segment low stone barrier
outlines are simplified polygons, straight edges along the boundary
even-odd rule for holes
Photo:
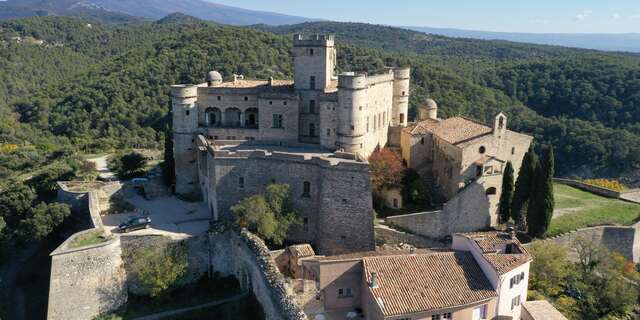
[[[599,226],[579,229],[569,232],[537,241],[551,241],[560,246],[568,250],[570,258],[577,259],[577,253],[575,249],[576,241],[580,239],[596,243],[613,252],[614,251],[622,255],[627,259],[636,263],[640,262],[640,233],[638,229],[640,229],[640,222],[632,226]],[[531,243],[524,246],[531,246]]]
[[[611,198],[619,199],[633,202],[640,203],[640,188],[632,189],[621,191],[614,190],[601,187],[585,183],[581,181],[569,179],[558,178],[554,178],[553,181],[559,183],[567,185],[589,192]]]

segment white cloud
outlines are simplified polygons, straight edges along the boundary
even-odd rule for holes
[[[615,20],[619,20],[621,18],[621,14],[617,12],[615,13],[613,13],[611,17],[611,18]]]
[[[582,11],[582,12],[577,14],[575,17],[576,20],[582,21],[586,19],[591,16],[592,11]]]

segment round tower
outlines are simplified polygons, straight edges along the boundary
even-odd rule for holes
[[[423,121],[428,119],[437,120],[437,111],[438,107],[436,102],[432,99],[429,98],[425,100],[425,101],[420,107],[418,111],[418,119],[419,121]]]
[[[214,86],[221,84],[223,82],[223,78],[221,74],[219,72],[215,71],[212,71],[208,72],[205,78],[206,83],[207,81],[207,86],[211,87]]]
[[[172,108],[174,157],[176,178],[175,192],[179,194],[194,194],[198,192],[198,172],[197,172],[195,140],[198,124],[198,110],[196,105],[197,97],[197,86],[189,85],[173,85],[171,89]]]
[[[409,103],[410,75],[410,68],[394,68],[393,70],[394,78],[392,112],[392,126],[406,126],[407,124],[408,109]]]
[[[367,82],[366,74],[344,73],[339,75],[338,94],[338,147],[342,149],[346,152],[355,153],[364,153],[364,147],[366,128],[366,120],[367,96],[366,94]]]

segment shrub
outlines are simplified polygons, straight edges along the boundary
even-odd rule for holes
[[[112,171],[116,172],[119,178],[124,179],[128,179],[141,176],[144,174],[147,163],[147,158],[140,153],[136,152],[130,152],[132,153],[125,154],[119,157],[111,158],[110,161],[109,166]]]
[[[151,297],[164,297],[171,289],[175,288],[176,283],[185,275],[188,265],[187,255],[184,246],[180,244],[178,245],[170,245],[157,247],[150,247],[142,249],[134,255],[132,265],[132,270],[143,285]]]
[[[626,186],[617,180],[611,179],[586,179],[581,182],[591,185],[599,187],[616,191],[623,191],[628,189]]]

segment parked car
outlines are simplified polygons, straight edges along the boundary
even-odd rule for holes
[[[148,217],[133,217],[128,220],[124,222],[118,226],[118,230],[121,232],[126,233],[130,231],[135,230],[150,228],[151,223],[151,219]]]

